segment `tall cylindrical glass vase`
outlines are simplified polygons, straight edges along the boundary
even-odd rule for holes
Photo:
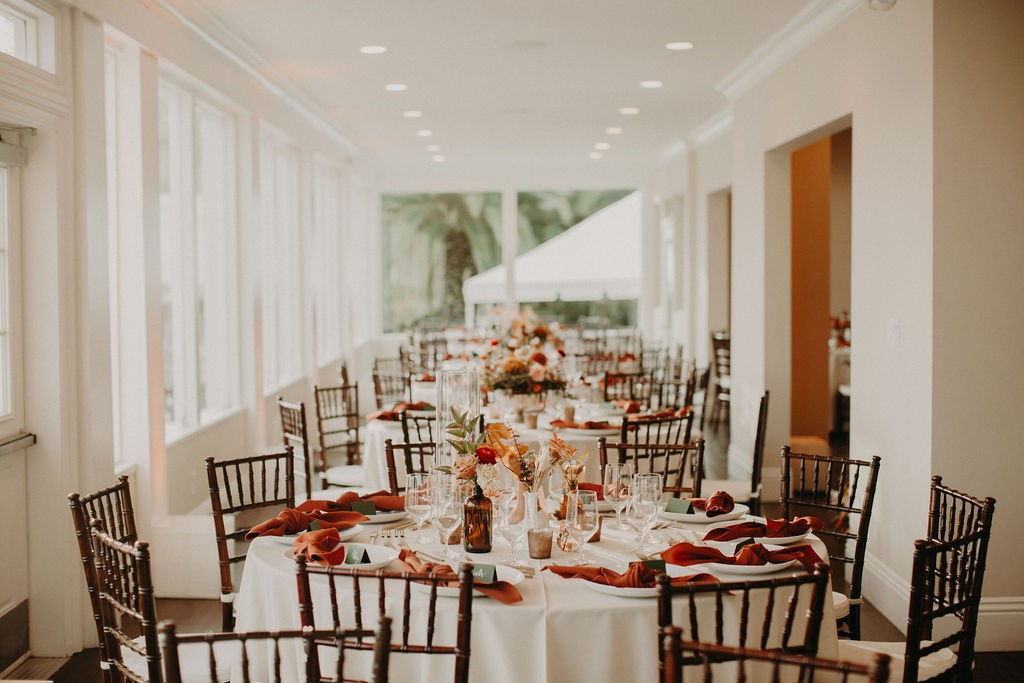
[[[455,369],[442,369],[437,376],[437,419],[434,430],[435,446],[435,466],[451,466],[455,458],[454,448],[447,442],[448,436],[445,428],[452,421],[453,411],[459,414],[467,414],[471,417],[478,417],[481,413],[481,397],[479,375],[476,369],[469,367],[463,367]]]

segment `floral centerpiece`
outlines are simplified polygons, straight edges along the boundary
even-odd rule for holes
[[[502,391],[512,394],[539,394],[546,391],[563,389],[566,383],[561,375],[558,361],[548,357],[545,353],[527,348],[520,348],[502,357],[489,359],[484,368],[482,382],[483,386],[489,391]]]
[[[465,549],[469,552],[490,552],[491,548],[493,504],[490,499],[494,494],[497,479],[495,468],[498,453],[485,443],[487,435],[478,429],[479,415],[471,415],[469,411],[461,413],[453,408],[451,412],[451,421],[446,425],[447,442],[455,451],[454,463],[449,467],[441,467],[437,469],[450,472],[473,487],[473,492],[463,503],[463,539]]]

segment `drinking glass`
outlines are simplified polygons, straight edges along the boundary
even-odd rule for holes
[[[622,513],[628,502],[629,496],[629,488],[632,477],[632,463],[608,463],[605,468],[603,482],[604,497],[616,513],[616,528],[625,530],[626,526],[622,519]]]
[[[452,534],[463,522],[463,499],[458,479],[453,475],[440,473],[435,475],[432,504],[433,508],[432,513],[434,522],[440,530],[445,540],[445,546],[444,555],[446,560],[456,561],[460,558],[449,542]]]
[[[423,536],[423,524],[430,515],[432,507],[429,474],[421,472],[411,472],[406,474],[405,509],[416,523],[417,540],[422,544],[427,542]]]
[[[567,498],[565,528],[578,546],[574,564],[580,566],[585,566],[593,564],[587,557],[584,551],[584,544],[596,533],[599,522],[599,515],[595,492],[587,490],[576,490],[567,493]]]
[[[663,492],[663,480],[661,474],[645,473],[634,476],[635,491],[633,504],[635,509],[634,517],[642,526],[642,532],[639,539],[638,550],[644,554],[650,533],[661,507],[661,503]]]
[[[518,554],[520,545],[526,534],[529,525],[524,505],[525,501],[523,495],[515,488],[504,490],[499,499],[498,512],[499,532],[506,541],[510,544],[511,552],[508,564],[513,567],[524,567],[531,566],[519,559]]]

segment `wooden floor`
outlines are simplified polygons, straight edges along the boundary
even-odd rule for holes
[[[219,600],[158,599],[158,618],[176,621],[181,632],[197,632],[220,630],[221,613]],[[974,680],[978,683],[1020,683],[1024,669],[1024,652],[977,653]],[[87,649],[71,657],[52,676],[53,683],[100,683],[97,649]],[[704,436],[706,442],[705,457],[707,477],[726,478],[728,440],[727,427],[716,430],[707,429]],[[869,604],[865,603],[862,613],[862,635],[864,640],[887,641],[898,641],[903,639],[901,631]],[[8,678],[16,679],[31,671],[47,665],[46,660],[30,660],[24,666],[13,672]]]

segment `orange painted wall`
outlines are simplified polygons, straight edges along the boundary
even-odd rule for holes
[[[830,247],[829,240],[831,165],[831,139],[824,139],[794,151],[791,158],[792,200],[792,315],[791,435],[816,435],[828,439],[831,403],[828,393],[828,346],[830,303]]]

